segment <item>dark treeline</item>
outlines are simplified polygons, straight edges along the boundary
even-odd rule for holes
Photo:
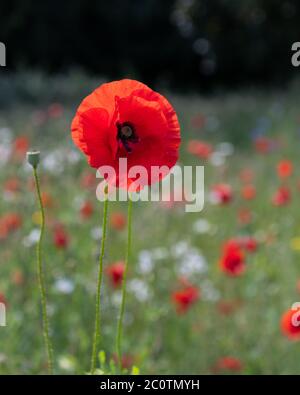
[[[222,85],[229,86],[247,83],[283,83],[298,72],[291,64],[291,47],[293,42],[300,41],[300,2],[296,0],[120,0],[45,0],[41,1],[27,0],[12,0],[0,2],[0,40],[7,45],[7,66],[13,70],[25,68],[41,69],[47,72],[63,72],[73,68],[80,68],[90,73],[102,74],[112,78],[119,78],[126,75],[135,76],[148,83],[165,83],[179,89],[185,89]]]

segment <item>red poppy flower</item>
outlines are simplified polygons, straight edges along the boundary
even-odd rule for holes
[[[69,243],[69,239],[68,235],[64,229],[63,226],[59,225],[55,227],[54,232],[54,243],[57,249],[64,249],[68,247]]]
[[[180,290],[173,292],[172,297],[172,299],[176,306],[176,309],[178,313],[184,313],[199,299],[200,295],[199,289],[193,286],[189,285],[187,285]]]
[[[232,200],[233,196],[231,186],[227,184],[218,184],[212,187],[212,196],[215,201],[220,204],[227,204]]]
[[[291,194],[290,189],[286,186],[280,186],[272,198],[272,201],[273,205],[278,206],[282,206],[286,205],[290,202],[291,198]]]
[[[284,313],[281,319],[281,323],[280,324],[282,333],[286,336],[291,340],[300,340],[300,307],[297,307],[299,308],[289,310]]]
[[[90,217],[93,213],[94,210],[93,207],[92,203],[88,201],[85,201],[80,208],[80,213],[82,218],[85,219],[90,218]]]
[[[208,159],[211,155],[213,151],[213,149],[211,145],[205,142],[197,140],[190,140],[187,147],[188,152],[202,159]]]
[[[126,216],[121,212],[113,212],[110,217],[110,223],[113,228],[117,230],[122,230],[125,228],[127,221]]]
[[[289,160],[281,160],[277,165],[277,173],[279,178],[287,178],[291,176],[293,171],[293,165],[291,161]]]
[[[235,240],[230,240],[226,242],[223,248],[223,254],[219,263],[221,270],[230,276],[239,276],[244,272],[245,268],[245,258],[239,242]]]
[[[125,265],[123,261],[120,261],[113,264],[112,264],[106,268],[106,272],[108,276],[110,279],[112,285],[116,288],[120,286],[121,286],[123,278],[125,267]]]
[[[246,200],[251,200],[255,198],[256,194],[256,189],[253,185],[249,184],[248,185],[244,185],[242,189],[241,194],[242,198]]]
[[[178,159],[178,151],[180,143],[180,129],[176,113],[170,104],[164,97],[138,81],[126,79],[119,81],[103,84],[87,97],[83,101],[79,107],[71,126],[73,142],[87,155],[89,164],[93,167],[110,166],[114,169],[117,179],[107,181],[122,187],[128,186],[137,179],[141,187],[160,180],[167,175]],[[129,171],[136,165],[143,166],[146,170],[148,177],[130,176]],[[122,157],[127,159],[127,174],[119,173],[119,161]],[[164,166],[164,170],[156,176],[150,177],[152,166]],[[101,174],[107,178],[108,174]]]
[[[227,356],[219,359],[213,369],[213,370],[217,372],[221,371],[225,371],[240,372],[243,368],[243,366],[240,360],[234,357],[228,356]]]

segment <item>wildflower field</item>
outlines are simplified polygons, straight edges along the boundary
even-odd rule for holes
[[[203,97],[195,95],[183,96],[160,90],[172,104],[178,116],[181,130],[179,165],[205,166],[205,201],[203,211],[192,213],[185,212],[185,202],[132,202],[132,244],[127,277],[127,295],[122,336],[122,367],[124,373],[164,374],[299,374],[300,325],[292,325],[292,316],[299,316],[299,307],[291,309],[300,299],[300,168],[299,163],[300,121],[298,83],[284,90],[264,91],[246,90]],[[42,254],[49,321],[49,333],[53,348],[54,372],[58,374],[84,374],[89,372],[93,340],[98,265],[102,234],[103,203],[96,199],[96,170],[87,165],[85,156],[75,147],[71,137],[70,126],[76,110],[82,99],[104,81],[74,75],[64,78],[29,75],[0,78],[0,188],[0,301],[6,307],[6,326],[0,327],[0,374],[47,374],[47,358],[44,345],[39,287],[37,281],[35,248],[40,236],[41,214],[37,200],[32,169],[26,160],[26,151],[40,149],[39,175],[42,201],[45,209],[46,225]],[[106,244],[103,263],[103,282],[101,290],[101,334],[98,349],[96,374],[117,372],[116,338],[127,237],[127,202],[109,202]]]

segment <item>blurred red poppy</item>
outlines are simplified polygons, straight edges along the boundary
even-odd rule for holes
[[[54,243],[57,249],[64,249],[68,247],[69,243],[69,237],[64,228],[62,225],[57,225],[54,230]]]
[[[180,128],[176,113],[171,105],[164,97],[138,81],[127,79],[103,84],[87,97],[81,103],[73,120],[71,128],[73,141],[86,155],[89,163],[92,167],[111,166],[115,171],[117,180],[108,180],[119,187],[127,187],[138,178],[141,187],[158,181],[167,175],[178,159],[178,151],[180,143]],[[133,177],[129,176],[129,171],[136,165],[143,166],[147,173],[147,179],[139,176]],[[127,174],[119,173],[119,161],[122,157],[127,159]],[[157,176],[150,177],[152,166],[165,167]],[[105,178],[108,174],[102,174]]]
[[[29,147],[29,139],[25,136],[20,136],[15,139],[13,145],[15,153],[16,152],[23,153],[27,152],[27,151]]]
[[[300,340],[300,307],[297,308],[288,310],[282,316],[280,324],[282,333],[291,340]]]
[[[5,192],[14,193],[18,192],[20,189],[20,179],[16,177],[12,177],[8,179],[7,179],[4,184],[3,188]]]
[[[43,191],[41,194],[42,204],[43,202],[44,207],[50,208],[53,207],[53,199],[51,195],[47,192]]]
[[[0,293],[0,303],[1,303],[7,306],[7,301],[5,295],[2,293]]]
[[[121,363],[122,369],[127,369],[127,370],[132,368],[135,362],[135,358],[131,355],[127,354],[126,355],[122,355],[121,359]],[[118,358],[116,354],[114,353],[112,356],[112,358],[116,365],[118,364]]]
[[[110,223],[113,228],[117,230],[122,230],[126,227],[127,221],[126,216],[121,212],[113,212],[110,217]]]
[[[217,184],[212,187],[212,196],[216,203],[222,204],[226,204],[230,203],[233,197],[232,190],[231,186],[227,184]]]
[[[256,239],[253,237],[248,236],[240,238],[240,245],[246,250],[251,253],[256,251],[258,247],[258,243]]]
[[[83,219],[87,219],[90,218],[94,211],[94,209],[92,203],[89,201],[84,201],[81,207],[80,208],[80,214]]]
[[[24,159],[27,151],[28,151],[29,147],[29,139],[25,136],[20,136],[16,138],[13,143],[13,157],[17,158],[18,159]]]
[[[223,357],[218,360],[213,368],[213,371],[219,372],[220,371],[225,371],[240,372],[243,368],[243,366],[240,360],[237,358],[229,356],[225,356],[227,357]]]
[[[290,189],[286,186],[281,186],[281,188],[280,186],[274,195],[273,194],[272,201],[273,205],[278,206],[282,206],[286,205],[290,202],[291,198],[291,194]]]
[[[20,284],[21,286],[24,282],[24,276],[22,271],[17,269],[17,270],[14,271],[11,276],[12,283],[19,286]]]
[[[213,149],[211,145],[205,142],[197,140],[190,140],[187,147],[188,152],[202,159],[208,159],[211,155],[213,151]]]
[[[258,153],[265,154],[270,152],[272,147],[272,140],[266,137],[259,137],[254,140],[255,148]]]
[[[90,172],[84,172],[81,178],[80,183],[81,187],[91,189],[96,187],[97,182],[95,174],[94,174]]]
[[[112,285],[116,288],[121,286],[123,278],[125,268],[125,264],[123,261],[119,261],[112,264],[106,268],[106,272],[109,278]]]
[[[287,178],[291,176],[293,171],[293,165],[291,161],[289,160],[281,160],[277,165],[277,173],[279,178]]]
[[[251,184],[247,184],[242,187],[241,195],[243,199],[247,200],[251,200],[255,198],[256,194],[256,188]]]
[[[4,239],[8,236],[10,232],[14,231],[20,228],[22,224],[22,220],[21,216],[17,213],[13,212],[9,212],[0,217],[0,240]]]
[[[236,300],[228,301],[224,300],[220,300],[222,301],[218,302],[217,307],[218,311],[223,315],[228,316],[226,315],[230,315],[233,313],[239,308],[241,304],[240,301]]]
[[[187,285],[181,289],[172,293],[172,299],[176,306],[176,311],[179,313],[183,313],[187,312],[192,305],[198,300],[200,296],[200,292],[198,288],[194,286],[188,285]]]
[[[230,240],[225,243],[223,249],[223,253],[221,258],[219,262],[219,266],[224,273],[230,276],[239,276],[244,272],[245,268],[245,258],[239,242],[235,240]]]
[[[8,235],[8,230],[6,225],[0,218],[0,240],[6,239]]]
[[[8,213],[4,216],[5,220],[6,223],[10,231],[11,230],[17,230],[22,225],[22,221],[21,216],[17,213],[11,212],[13,213]]]

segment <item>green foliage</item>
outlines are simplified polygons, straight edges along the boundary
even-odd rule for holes
[[[128,76],[134,76],[152,85],[167,84],[178,90],[202,90],[221,85],[231,86],[239,84],[250,83],[276,84],[284,82],[299,71],[291,66],[291,44],[298,40],[300,3],[296,0],[236,0],[232,1],[216,0],[123,0],[101,1],[67,0],[63,2],[56,0],[38,2],[18,0],[12,0],[0,4],[1,41],[7,44],[9,70],[37,69],[52,73],[69,70],[75,67],[99,75],[105,75],[112,79]]]

